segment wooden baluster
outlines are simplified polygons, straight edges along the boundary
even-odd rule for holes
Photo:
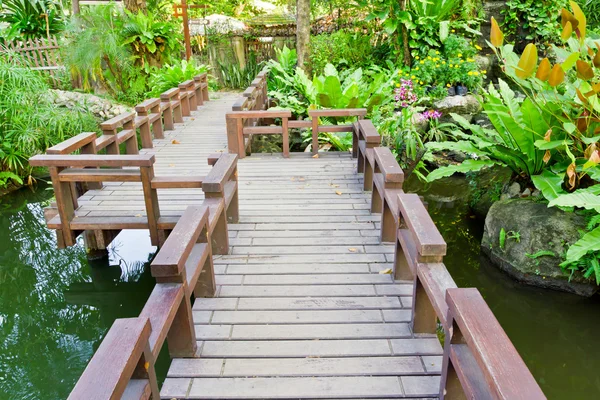
[[[313,156],[318,154],[319,146],[318,142],[319,126],[319,119],[317,116],[313,116],[312,119],[312,152]]]
[[[144,194],[144,198],[151,240],[152,245],[156,246],[160,245],[158,227],[158,220],[160,217],[160,212],[157,194],[157,191],[151,187],[151,182],[154,177],[154,169],[152,165],[151,167],[140,167],[142,186]]]
[[[49,167],[49,171],[54,189],[58,212],[61,220],[61,225],[64,242],[66,246],[74,246],[76,237],[74,233],[70,228],[70,224],[74,217],[77,205],[73,198],[72,187],[71,182],[61,182],[59,179],[59,173],[65,168]]]
[[[162,122],[162,117],[158,116],[160,117],[152,124],[152,129],[154,137],[154,138],[158,139],[162,139],[164,138],[164,134]],[[154,114],[161,114],[161,110],[160,103],[159,101],[153,108],[152,106],[151,113]]]
[[[283,157],[285,158],[289,158],[290,154],[289,153],[289,143],[288,118],[283,116],[282,120],[282,124],[283,146]]]
[[[134,115],[132,115],[130,120],[129,120],[123,124],[123,129],[129,130],[133,130],[134,134],[129,138],[125,141],[126,147],[126,153],[130,155],[139,154],[136,129],[134,125],[134,120],[133,122]]]

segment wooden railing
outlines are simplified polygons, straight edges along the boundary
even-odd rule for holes
[[[149,229],[152,243],[159,246],[164,241],[165,233],[175,225],[176,218],[161,216],[156,190],[171,188],[202,188],[211,211],[210,226],[215,240],[214,247],[217,254],[226,253],[228,248],[227,219],[233,222],[238,219],[237,182],[237,157],[228,154],[210,157],[209,164],[215,166],[207,177],[192,176],[178,177],[154,177],[154,156],[139,155],[138,133],[142,149],[153,148],[153,138],[164,139],[164,131],[173,130],[176,122],[183,122],[183,117],[208,100],[208,89],[207,74],[203,73],[161,94],[160,98],[149,99],[136,106],[136,112],[123,113],[100,124],[102,134],[98,137],[95,132],[82,133],[47,149],[46,155],[38,155],[30,159],[30,166],[48,167],[55,192],[56,202],[44,211],[49,228],[56,229],[59,247],[71,246],[82,231],[95,231],[93,237],[99,248],[104,248],[121,229]],[[145,201],[146,216],[112,217],[89,217],[77,216],[78,200],[88,190],[101,188],[104,181],[121,182],[141,182]]]
[[[319,132],[354,132],[354,124],[329,124],[325,122],[341,118],[357,117],[359,121],[364,119],[367,109],[343,109],[309,110],[309,120],[292,120],[292,113],[288,110],[269,110],[270,103],[267,92],[268,71],[263,70],[242,94],[232,107],[232,112],[226,115],[228,142],[228,152],[237,154],[241,159],[250,154],[253,135],[282,135],[283,157],[289,157],[289,129],[298,128],[312,129],[312,138],[311,145],[313,155],[317,154],[319,149],[318,136]]]
[[[189,206],[171,232],[151,264],[151,272],[157,282],[138,318],[116,319],[69,396],[71,400],[106,399],[160,399],[154,364],[163,345],[167,341],[170,358],[196,356],[197,343],[194,330],[191,297],[213,297],[216,289],[212,256],[210,228],[210,205]]]
[[[357,169],[364,173],[365,190],[372,190],[372,212],[381,212],[381,242],[393,242],[396,246],[393,271],[394,279],[414,281],[412,333],[436,335],[439,324],[443,328],[445,339],[441,381],[439,399],[545,399],[544,394],[499,323],[476,288],[458,288],[443,263],[443,258],[447,250],[447,245],[430,217],[422,200],[418,195],[405,193],[402,189],[404,174],[389,148],[379,147],[380,140],[376,130],[369,120],[360,120],[354,127],[354,144],[353,154],[357,159]]]

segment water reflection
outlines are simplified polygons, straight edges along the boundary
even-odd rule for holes
[[[153,280],[145,267],[154,250],[145,234],[129,237],[118,237],[110,254],[110,261],[98,262],[93,267],[87,261],[84,248],[80,245],[58,251],[54,233],[46,229],[42,210],[51,201],[52,191],[40,186],[35,192],[25,189],[0,199],[0,399],[65,399],[115,318],[137,316],[153,286]]]
[[[469,192],[465,179],[451,179],[425,187],[413,181],[408,184],[409,191],[415,191],[424,196],[429,205],[429,211],[448,245],[448,254],[445,258],[445,264],[459,287],[477,287],[549,399],[600,399],[600,352],[595,341],[597,334],[600,330],[600,295],[588,300],[575,295],[521,285],[492,265],[480,251],[480,244],[483,233],[483,223],[475,218],[469,211],[467,197]]]

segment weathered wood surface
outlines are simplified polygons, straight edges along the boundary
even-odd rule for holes
[[[434,335],[414,336],[410,330],[413,284],[409,281],[394,282],[391,275],[379,273],[392,267],[394,245],[379,245],[380,216],[370,212],[370,194],[363,192],[362,178],[356,174],[356,163],[348,153],[321,154],[317,159],[308,154],[292,153],[288,160],[280,154],[255,154],[238,162],[240,210],[240,223],[229,225],[230,250],[228,255],[214,256],[217,290],[215,298],[197,298],[192,306],[198,347],[196,358],[180,358],[173,361],[161,393],[162,398],[221,398],[225,399],[254,398],[438,398],[442,349]],[[177,195],[171,198],[177,204]]]

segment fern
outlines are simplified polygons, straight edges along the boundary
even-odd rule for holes
[[[583,258],[583,257],[590,252],[595,252],[600,251],[600,227],[598,227],[584,235],[581,239],[569,247],[567,253],[565,262],[562,263],[561,266],[576,262]]]
[[[590,219],[586,227],[587,230],[590,231],[600,224],[600,214],[599,214],[597,215],[596,215],[591,218]]]

